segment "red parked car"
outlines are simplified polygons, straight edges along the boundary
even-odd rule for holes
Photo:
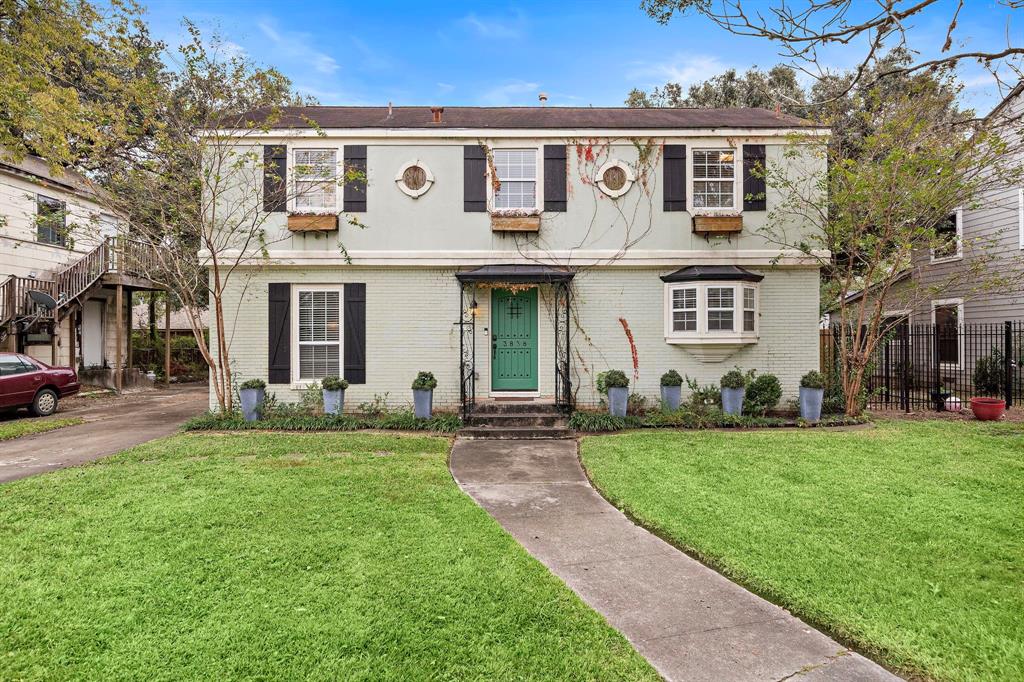
[[[0,352],[0,409],[15,409],[26,406],[34,416],[48,416],[57,411],[58,399],[73,395],[79,391],[80,386],[76,372],[69,367],[52,367],[38,360],[25,355],[16,353]]]

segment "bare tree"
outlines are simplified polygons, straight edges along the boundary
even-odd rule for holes
[[[187,24],[192,40],[179,49],[177,70],[169,74],[163,109],[156,116],[153,135],[134,163],[124,166],[112,176],[110,199],[117,210],[130,218],[129,236],[153,245],[158,266],[152,277],[167,284],[183,308],[201,353],[210,368],[210,382],[220,410],[229,411],[234,408],[234,383],[230,336],[228,291],[244,291],[247,281],[267,261],[271,245],[291,236],[267,209],[282,210],[313,194],[334,195],[345,181],[364,181],[361,173],[340,171],[335,163],[313,161],[291,170],[307,179],[301,183],[282,177],[272,155],[265,156],[263,136],[282,115],[282,105],[305,102],[291,93],[288,80],[275,71],[255,68],[245,57],[226,48],[217,37],[207,41],[193,24]],[[208,305],[216,335],[207,342],[202,316]]]
[[[1010,30],[1006,30],[1006,44],[984,49],[967,49],[958,22],[965,0],[942,4],[937,0],[877,0],[873,2],[854,2],[850,0],[772,0],[768,4],[747,0],[642,0],[641,6],[653,19],[666,24],[676,13],[701,15],[735,35],[764,38],[778,45],[780,55],[791,60],[795,66],[818,78],[828,75],[819,57],[821,50],[836,45],[864,45],[854,77],[847,87],[852,88],[867,77],[879,79],[898,73],[911,74],[941,67],[954,67],[965,61],[976,61],[993,73],[1001,85],[1014,84],[1021,79],[1021,60],[1024,48],[1012,44]],[[889,70],[872,72],[871,65],[885,53],[895,48],[910,50],[908,34],[915,22],[938,22],[945,27],[943,44],[933,46],[938,56],[931,58],[916,58],[907,64],[894,64]],[[998,0],[994,3],[1011,11],[1021,8],[1021,0]]]

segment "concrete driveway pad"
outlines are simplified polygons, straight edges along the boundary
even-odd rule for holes
[[[667,680],[899,680],[896,676],[800,621],[784,609],[765,601],[636,525],[604,499],[590,485],[578,461],[574,440],[506,441],[458,439],[453,447],[450,465],[454,480],[522,545],[629,639]]]

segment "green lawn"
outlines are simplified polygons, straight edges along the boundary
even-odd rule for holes
[[[1024,679],[1024,425],[933,422],[886,422],[873,429],[852,431],[722,432],[641,432],[585,439],[581,449],[584,466],[606,496],[640,521],[746,585],[904,671],[949,680]]]
[[[447,440],[427,437],[356,434],[177,435],[86,466],[21,480],[0,489],[0,679],[365,679],[369,680],[656,679],[655,673],[627,642],[509,537],[453,483],[446,466]]]
[[[10,440],[21,436],[44,432],[83,423],[81,418],[14,418],[8,421],[0,421],[0,441]]]

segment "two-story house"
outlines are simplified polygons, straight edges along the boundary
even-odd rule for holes
[[[56,174],[43,159],[29,155],[18,159],[0,149],[0,350],[21,351],[50,364],[75,367],[81,373],[83,381],[121,388],[126,374],[113,368],[131,369],[129,302],[133,291],[160,288],[149,279],[145,261],[146,248],[124,239],[125,222],[108,209],[101,192],[83,176],[69,169]],[[54,310],[44,310],[29,293],[38,291],[52,298],[57,305]]]
[[[612,367],[634,376],[632,390],[656,403],[660,375],[671,368],[709,384],[735,365],[776,373],[791,396],[802,373],[818,367],[819,270],[815,260],[778,248],[761,233],[780,197],[754,168],[796,163],[786,151],[795,136],[825,137],[828,131],[797,118],[760,109],[724,109],[327,107],[286,108],[265,130],[245,132],[245,145],[257,140],[256,157],[263,159],[266,257],[251,263],[247,278],[232,280],[225,299],[225,330],[212,326],[212,334],[227,334],[236,379],[264,378],[279,400],[298,400],[304,387],[330,374],[349,380],[348,406],[382,396],[392,405],[409,404],[411,381],[419,370],[432,371],[439,381],[434,403],[447,407],[508,399],[553,401],[561,406],[597,404],[596,375]],[[811,154],[799,156],[810,173],[821,173],[824,162]],[[270,113],[257,110],[243,117],[259,125]],[[790,230],[816,230],[798,221]]]

